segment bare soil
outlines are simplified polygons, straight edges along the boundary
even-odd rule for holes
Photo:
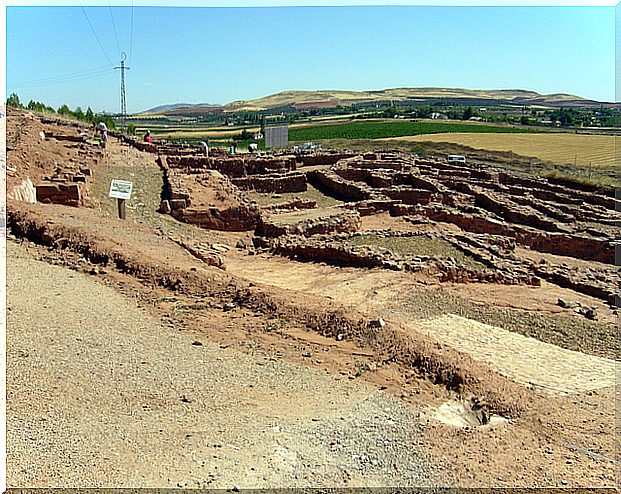
[[[322,263],[301,263],[252,248],[252,233],[204,231],[157,212],[164,182],[154,155],[139,152],[113,140],[96,169],[89,193],[99,207],[91,209],[7,202],[9,228],[17,241],[25,242],[31,257],[73,269],[119,292],[161,324],[156,331],[182,334],[197,342],[266,361],[321,372],[330,377],[324,394],[315,388],[298,388],[295,393],[308,393],[314,419],[330,422],[330,403],[348,400],[330,382],[351,382],[399,402],[409,411],[399,423],[416,432],[416,443],[430,463],[425,479],[460,487],[614,487],[618,461],[614,414],[615,390],[611,383],[614,355],[597,350],[601,345],[582,344],[592,327],[607,335],[619,319],[611,306],[599,309],[600,321],[586,323],[583,316],[555,305],[558,297],[595,304],[595,299],[546,283],[539,287],[441,283],[425,275],[339,267]],[[581,355],[602,378],[592,387],[538,385],[506,371],[500,353],[490,362],[440,332],[427,331],[430,323],[450,313],[487,325],[499,335],[533,336],[537,366],[560,365],[559,381],[564,383],[563,371],[579,365]],[[45,174],[27,157],[37,152],[42,163],[56,152],[45,148],[30,117],[9,115],[6,136],[15,136],[7,161],[14,181],[29,176],[33,181]],[[274,476],[268,465],[259,461],[241,485],[316,486],[342,486],[347,476],[326,476],[301,484],[286,476]],[[459,426],[443,422],[436,410],[448,403],[461,403],[484,423],[494,414],[508,419],[497,425]],[[135,182],[126,222],[116,218],[116,202],[106,197],[111,177]],[[179,238],[220,248],[225,270],[206,265],[179,245]],[[368,447],[365,410],[361,422],[340,430],[340,440],[353,453]],[[372,446],[377,462],[385,455],[398,470],[409,471],[409,452],[377,443]],[[402,219],[383,215],[364,218],[363,229],[413,229]],[[36,410],[9,396],[7,419],[14,422],[32,422]],[[31,485],[32,477],[18,468],[19,459],[8,450],[8,486]],[[361,469],[354,478],[354,485],[386,485],[389,479]],[[135,476],[122,486],[175,486],[165,480]],[[157,460],[163,442],[145,437],[141,451]],[[27,443],[28,429],[15,428],[8,433],[7,445]],[[230,399],[230,382],[223,380],[221,385],[209,388],[216,401]],[[281,461],[298,472],[303,459],[285,455]],[[282,382],[275,382],[272,391],[286,401],[290,399]],[[278,413],[263,407],[261,418],[276,425]],[[157,359],[158,351],[144,343],[144,361]],[[8,373],[9,386],[23,386],[21,373]],[[303,407],[286,412],[292,420],[309,415]],[[72,385],[87,386],[91,376],[76,374]],[[130,398],[139,392],[121,380],[117,384]],[[236,389],[236,400],[250,399],[249,389]],[[455,229],[455,225],[420,225],[420,229]],[[496,346],[526,344],[506,336]],[[37,383],[48,387],[50,376],[42,370]],[[393,478],[411,486],[415,479],[404,474]],[[76,147],[63,150],[69,158],[80,159]],[[116,461],[115,468],[128,470],[137,464]],[[77,430],[60,441],[73,441],[85,431]],[[21,357],[8,352],[9,369]],[[55,477],[55,481],[36,485],[70,486]],[[230,406],[226,414],[253,413]],[[105,477],[107,462],[94,461]],[[101,394],[92,404],[107,403],[108,397]],[[555,343],[554,350],[547,352],[542,342]],[[241,473],[244,465],[225,464]],[[558,354],[559,345],[575,353]],[[244,428],[244,421],[231,420],[235,427]],[[49,456],[48,473],[57,468]],[[171,444],[185,441],[184,437],[170,438]],[[8,285],[16,275],[8,269]],[[275,448],[269,441],[256,447]],[[537,331],[517,331],[526,325]],[[168,419],[162,408],[161,424]],[[321,438],[330,434],[315,431]],[[21,331],[33,331],[20,324]]]

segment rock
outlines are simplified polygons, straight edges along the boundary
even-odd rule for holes
[[[170,204],[171,203],[167,200],[162,200],[160,207],[160,212],[164,214],[170,214],[172,210]]]
[[[386,326],[386,322],[381,317],[377,320],[372,322],[371,325],[373,327],[378,328],[382,328]]]
[[[598,319],[597,318],[596,310],[593,308],[585,308],[584,315],[587,319],[594,320]]]
[[[364,370],[373,372],[377,370],[377,364],[374,362],[366,362],[363,367],[364,367]]]
[[[226,245],[222,244],[215,244],[215,243],[211,245],[211,248],[217,252],[222,253],[228,252],[230,249],[230,247]]]

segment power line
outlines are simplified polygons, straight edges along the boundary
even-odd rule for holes
[[[43,83],[49,82],[53,82],[67,78],[71,78],[76,76],[80,76],[92,74],[104,70],[108,71],[112,68],[109,66],[101,66],[95,68],[87,69],[71,73],[41,78],[24,80],[17,83],[18,84]]]
[[[110,0],[108,0],[110,16],[111,16],[112,23],[116,41],[118,53],[119,53],[120,55],[121,51],[119,44],[117,32],[115,23],[113,15],[112,8],[110,4]]]
[[[110,68],[103,69],[105,70],[91,71],[83,74],[77,73],[72,75],[62,76],[58,76],[54,78],[18,82],[9,84],[10,86],[14,86],[26,88],[33,87],[39,87],[52,85],[65,83],[75,81],[98,78],[107,75],[111,74]]]
[[[84,8],[81,4],[81,2],[80,1],[80,5],[88,23],[103,52],[107,59],[111,66],[113,64],[104,48],[91,23],[88,17]]]
[[[130,38],[130,48],[129,61],[130,65],[132,61],[132,55],[133,35],[134,14],[134,9],[133,0],[132,1],[131,19]]]

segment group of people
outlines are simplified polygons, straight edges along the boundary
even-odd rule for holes
[[[106,125],[102,120],[96,124],[95,129],[94,139],[98,139],[100,141],[102,149],[106,148],[108,141],[108,130]],[[152,143],[152,138],[149,130],[148,129],[144,137],[144,142]]]

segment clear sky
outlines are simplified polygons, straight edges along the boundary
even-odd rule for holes
[[[25,105],[32,99],[56,108],[66,104],[72,109],[118,112],[120,108],[120,70],[116,70],[124,51],[127,57],[125,78],[127,109],[130,114],[160,105],[178,103],[220,103],[258,98],[286,90],[377,90],[396,87],[452,87],[472,89],[527,89],[544,94],[565,93],[602,101],[615,101],[615,2],[554,2],[524,3],[478,2],[480,6],[440,5],[428,0],[425,5],[397,5],[363,5],[364,2],[305,2],[287,1],[288,7],[278,0],[222,0],[217,8],[204,1],[169,2],[160,4],[107,0],[97,3],[81,0],[63,3],[39,0],[38,7],[6,0],[6,95],[16,92]]]

